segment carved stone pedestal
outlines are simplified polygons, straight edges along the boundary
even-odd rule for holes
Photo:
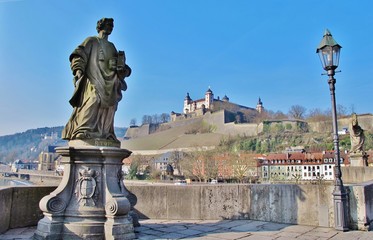
[[[135,239],[134,226],[130,215],[131,209],[131,204],[128,198],[128,192],[123,183],[122,166],[122,160],[130,155],[130,151],[116,147],[98,147],[87,145],[72,146],[70,143],[70,147],[65,147],[57,148],[57,153],[62,155],[62,162],[65,166],[63,179],[57,189],[42,199],[39,204],[41,209],[44,213],[44,218],[39,221],[34,237],[36,239]]]
[[[367,163],[367,161],[368,157],[365,152],[352,152],[349,154],[350,160],[350,166],[360,167],[364,166],[368,166]]]

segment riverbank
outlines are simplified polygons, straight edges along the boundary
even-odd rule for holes
[[[3,187],[9,186],[30,185],[42,185],[40,186],[48,185],[48,186],[52,185],[56,185],[56,186],[61,182],[62,178],[62,176],[57,176],[38,174],[29,174],[29,179],[27,180],[18,178],[18,177],[13,176],[9,177],[5,177],[0,174],[0,188]]]

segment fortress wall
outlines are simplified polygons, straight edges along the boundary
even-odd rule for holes
[[[128,127],[124,137],[125,139],[134,138],[138,136],[138,129],[140,128],[136,127],[130,127],[129,129]]]
[[[320,122],[309,122],[308,124],[308,128],[310,132],[320,132],[318,133],[332,132],[332,122],[330,121],[324,121]]]
[[[204,116],[198,116],[200,117],[186,118],[188,119],[178,120],[173,122],[163,123],[164,128],[171,128],[184,126],[195,123],[200,122],[202,121],[203,117]]]
[[[224,128],[220,131],[218,132],[220,133],[228,135],[228,134],[235,135],[255,136],[258,134],[258,125],[254,123],[240,124],[236,124],[233,122],[225,124]]]
[[[139,127],[138,133],[138,136],[144,136],[148,135],[150,130],[149,131],[150,125],[148,124],[144,124],[146,125],[141,125],[143,126]]]
[[[222,111],[219,111],[212,113],[209,112],[204,115],[203,120],[207,122],[207,123],[216,127],[216,132],[218,132],[218,133],[224,130],[225,124],[226,111],[224,110],[220,110]]]
[[[145,136],[149,135],[150,127],[150,125],[148,124],[147,124],[137,127],[128,128],[125,135],[125,138],[133,138]]]
[[[330,121],[321,121],[319,122],[310,122],[308,123],[309,129],[310,131],[315,132],[332,132],[332,122]],[[360,127],[366,131],[373,132],[373,115],[369,114],[366,114],[362,115],[358,115],[358,120]],[[338,129],[340,130],[346,127],[349,128],[349,126],[351,122],[351,117],[346,117],[348,118],[344,118],[338,119]]]

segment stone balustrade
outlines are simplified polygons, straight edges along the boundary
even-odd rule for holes
[[[127,189],[137,196],[137,203],[135,208],[140,218],[161,219],[248,219],[284,223],[329,227],[334,227],[334,213],[332,193],[334,186],[326,185],[265,184],[201,184],[181,186],[156,184],[140,185],[126,184]],[[19,186],[0,189],[0,234],[8,229],[29,226],[35,226],[42,215],[39,209],[39,202],[41,198],[53,191],[56,187],[48,186]],[[373,182],[347,186],[349,194],[350,229],[365,230],[369,228],[370,222],[373,218]]]

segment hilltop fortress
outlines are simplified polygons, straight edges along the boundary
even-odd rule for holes
[[[176,121],[195,117],[204,115],[208,112],[212,113],[224,110],[234,115],[234,121],[237,123],[247,123],[252,122],[252,119],[259,114],[264,111],[263,103],[259,97],[259,99],[256,108],[253,108],[237,104],[230,102],[228,97],[225,95],[221,100],[220,97],[214,98],[214,94],[209,87],[205,94],[204,98],[192,100],[188,92],[184,100],[183,113],[179,113],[171,112],[171,121]]]
[[[122,146],[131,149],[163,149],[196,146],[213,146],[219,144],[219,140],[224,136],[232,136],[236,135],[247,136],[256,136],[264,132],[289,132],[296,131],[321,133],[326,132],[332,132],[332,125],[330,121],[309,122],[297,119],[284,119],[266,120],[258,121],[265,110],[260,97],[255,108],[245,106],[230,102],[228,96],[214,98],[213,91],[209,88],[205,93],[204,98],[193,100],[188,92],[184,99],[183,106],[183,110],[180,114],[172,111],[170,115],[171,122],[159,124],[144,124],[140,126],[131,126],[127,131],[122,142]],[[359,115],[359,123],[365,131],[373,132],[373,116],[370,114]],[[338,119],[338,123],[339,129],[344,129],[348,127],[351,120],[349,116]],[[157,140],[148,141],[143,137],[154,136]]]
[[[171,112],[170,117],[171,121],[167,123],[157,124],[147,124],[140,126],[132,126],[126,131],[125,139],[129,139],[146,136],[153,133],[166,130],[177,127],[184,127],[186,132],[198,131],[187,127],[190,126],[195,126],[191,128],[195,128],[196,125],[207,125],[211,128],[205,131],[223,134],[233,134],[231,135],[244,134],[250,136],[256,135],[258,132],[258,124],[253,123],[254,119],[261,114],[264,110],[263,104],[260,98],[255,108],[249,107],[231,102],[230,101],[226,94],[221,100],[220,97],[214,98],[214,94],[209,87],[205,94],[204,98],[194,100],[193,101],[188,92],[184,100],[183,109],[182,113]]]

